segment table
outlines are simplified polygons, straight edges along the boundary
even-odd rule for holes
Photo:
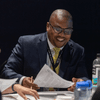
[[[57,100],[57,98],[62,96],[68,98],[69,97],[73,98],[68,100],[74,100],[74,93],[69,91],[47,91],[45,92],[38,92],[38,93],[40,97],[41,98],[37,100]],[[3,100],[25,100],[23,98],[16,93],[17,94],[9,94],[3,95]],[[35,100],[35,98],[29,95],[25,95],[29,98],[31,98],[28,100]]]

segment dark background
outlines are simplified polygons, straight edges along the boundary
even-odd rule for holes
[[[6,60],[7,60],[9,56],[11,53],[11,51],[17,42],[18,38],[22,35],[33,34],[37,34],[43,32],[45,32],[46,28],[46,23],[49,19],[50,14],[56,9],[65,9],[69,11],[72,14],[73,18],[74,26],[73,24],[74,30],[72,34],[72,39],[76,42],[83,46],[85,48],[86,58],[86,65],[89,76],[90,80],[91,79],[92,67],[92,63],[95,58],[97,53],[100,52],[100,28],[100,1],[99,3],[100,0],[0,0],[0,46],[1,50],[0,57],[0,65]]]

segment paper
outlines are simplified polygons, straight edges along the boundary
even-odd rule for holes
[[[38,74],[35,80],[34,79],[34,83],[38,85],[40,87],[48,87],[61,88],[67,88],[73,85],[74,83],[70,81],[68,81],[62,78],[53,71],[49,66],[45,64]]]
[[[15,99],[19,100],[17,99],[19,96],[19,94],[15,93],[17,94],[6,94],[2,95],[2,99],[5,100],[17,100]]]
[[[47,91],[45,92],[38,92],[40,99],[36,99],[39,100],[54,100],[54,99],[58,97],[56,96],[62,96],[60,95],[65,96],[69,97],[67,96],[74,97],[74,92],[66,91]],[[16,94],[6,94],[2,95],[2,99],[5,100],[24,100],[19,94],[15,93]],[[27,95],[25,96],[29,99],[26,100],[36,100],[33,96],[29,95]]]
[[[73,100],[75,99],[71,96],[68,96],[60,95],[56,97],[56,100]]]
[[[17,81],[18,78],[14,78],[16,79],[0,79],[0,91],[2,92],[8,88]]]
[[[3,100],[11,100],[9,99],[14,100],[24,100],[24,98],[22,98],[19,94],[15,93],[17,94],[7,94],[3,95]],[[29,95],[25,95],[27,98],[27,100],[37,100],[32,96],[30,95]],[[42,100],[40,99],[36,99],[38,100]]]
[[[36,100],[33,96],[29,95],[26,95],[27,99],[28,100]],[[25,100],[20,96],[18,96],[17,100]],[[41,99],[36,99],[39,100]]]
[[[66,94],[70,95],[74,95],[74,92],[68,91],[41,91],[43,92],[38,92],[39,96],[42,96],[53,95],[51,96],[56,95],[68,95]]]

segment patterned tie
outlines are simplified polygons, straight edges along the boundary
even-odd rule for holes
[[[59,54],[60,48],[54,47],[56,48],[53,48],[55,52],[55,55],[53,56],[54,64],[56,63],[57,59]],[[59,74],[59,64],[55,69],[57,74]]]
[[[54,64],[55,64],[59,54],[60,48],[54,47],[56,48],[53,48],[55,52],[55,55],[53,56]],[[57,74],[59,74],[59,64],[55,69]],[[49,87],[49,91],[55,91],[55,89],[51,87],[50,89]],[[52,71],[53,69],[53,67],[51,66]]]

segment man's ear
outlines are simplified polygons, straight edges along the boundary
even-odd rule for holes
[[[46,31],[48,32],[50,28],[49,22],[47,22],[46,27]]]

